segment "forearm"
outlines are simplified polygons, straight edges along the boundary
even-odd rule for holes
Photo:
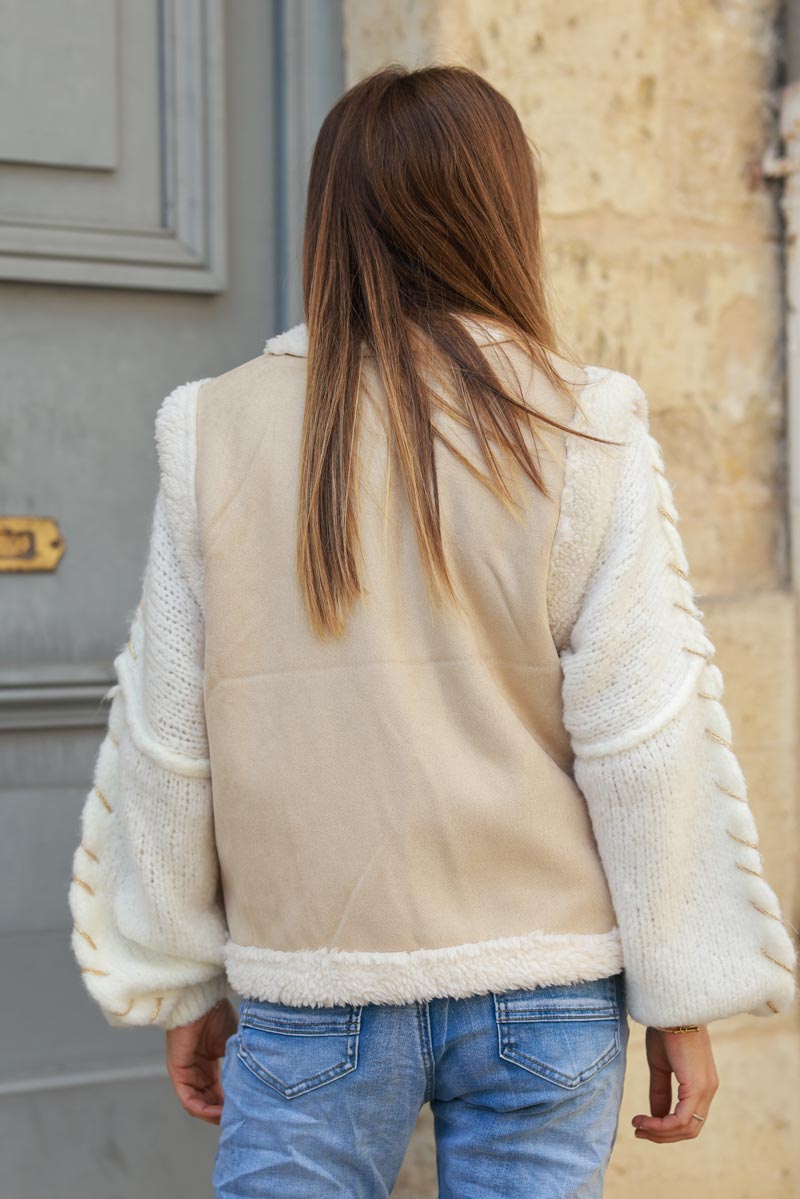
[[[155,504],[141,600],[132,619],[125,642],[114,661],[117,683],[112,689],[107,731],[96,758],[92,787],[83,806],[81,842],[75,852],[69,900],[74,922],[72,945],[88,989],[111,1023],[175,1025],[192,1021],[227,992],[222,955],[226,931],[213,826],[212,789],[203,703],[204,624],[202,610],[181,568],[161,489]]]
[[[81,840],[75,854],[69,900],[74,922],[72,945],[88,990],[111,1023],[157,1023],[166,1028],[193,1020],[227,992],[221,954],[226,929],[220,901],[211,820],[210,779],[177,774],[152,761],[133,741],[123,693],[117,690],[110,709],[108,731],[98,753],[93,786],[84,803]]]
[[[794,998],[796,954],[776,896],[764,878],[758,833],[741,769],[734,752],[730,724],[721,701],[721,673],[709,663],[699,674],[696,689],[681,711],[658,732],[625,752],[575,760],[575,778],[585,795],[621,929],[629,1009],[634,1020],[656,1027],[702,1024],[740,1012],[766,1015],[783,1009]]]
[[[633,414],[624,430],[612,429],[626,447],[611,473],[606,455],[600,459],[585,445],[570,452],[551,580],[554,637],[562,658],[564,719],[575,755],[574,776],[586,799],[621,933],[629,1010],[636,1021],[661,1028],[704,1023],[743,1011],[766,1016],[783,1010],[794,997],[797,956],[775,894],[763,876],[759,840],[722,695],[724,683],[694,590],[660,444],[650,434],[644,394],[623,377],[620,400],[602,391],[595,399],[602,412],[628,409],[633,390]],[[598,476],[608,484],[601,491],[602,530],[594,509]]]

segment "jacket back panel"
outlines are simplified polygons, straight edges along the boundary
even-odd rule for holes
[[[545,587],[564,474],[565,434],[539,430],[540,464],[550,496],[521,478],[522,512],[516,517],[439,442],[436,450],[444,546],[462,610],[434,607],[428,596],[407,499],[387,442],[382,387],[368,357],[362,377],[360,435],[360,526],[366,594],[352,609],[342,639],[321,641],[310,630],[295,573],[296,503],[307,359],[289,354],[266,354],[202,385],[198,396],[196,489],[204,574],[205,642],[204,696],[211,762],[215,829],[230,936],[238,944],[285,950],[329,948],[381,952],[432,949],[529,933],[605,933],[616,921],[583,796],[573,780],[570,741],[562,723],[561,666],[548,621]],[[528,401],[564,424],[572,418],[571,400],[557,394],[519,348],[508,343],[488,349],[498,370],[516,369]],[[449,416],[437,411],[436,420],[482,470],[484,466],[473,436]]]

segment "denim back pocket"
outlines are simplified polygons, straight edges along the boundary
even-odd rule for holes
[[[357,1067],[362,1008],[359,1004],[321,1007],[287,1005],[271,1001],[245,1000],[240,1008],[237,1054],[242,1063],[258,1078],[288,1100],[329,1083],[353,1071]]]
[[[493,994],[500,1057],[564,1088],[573,1089],[586,1082],[621,1051],[620,1023],[624,1016],[616,975],[601,979],[533,988],[523,988]]]

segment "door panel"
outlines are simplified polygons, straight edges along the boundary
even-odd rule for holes
[[[0,0],[0,303],[3,384],[0,400],[0,516],[46,516],[56,519],[66,550],[53,571],[0,572],[0,946],[3,964],[0,988],[0,1192],[11,1199],[134,1199],[210,1194],[216,1131],[184,1115],[165,1077],[160,1030],[111,1028],[88,998],[69,947],[68,885],[79,820],[108,713],[102,701],[139,596],[158,474],[152,421],[164,395],[187,380],[219,374],[260,353],[266,336],[299,320],[299,207],[312,136],[342,86],[338,3],[321,0],[92,0]]]
[[[222,0],[36,0],[0,0],[1,23],[14,34],[0,39],[0,139],[3,187],[0,208],[0,278],[201,291],[221,291],[225,281],[224,36]]]

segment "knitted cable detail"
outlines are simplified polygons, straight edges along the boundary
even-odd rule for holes
[[[662,519],[662,530],[673,554],[668,565],[674,568],[679,597],[674,604],[687,618],[685,651],[701,658],[696,696],[707,704],[702,728],[706,737],[705,756],[707,774],[714,786],[726,833],[734,844],[730,847],[731,867],[741,871],[736,883],[743,899],[760,917],[761,955],[785,976],[775,976],[773,997],[767,996],[749,1012],[763,1016],[780,1012],[796,995],[797,950],[781,912],[777,896],[764,877],[758,830],[748,799],[746,779],[734,749],[732,725],[722,701],[724,682],[721,670],[711,661],[717,649],[705,631],[682,540],[678,532],[678,515],[659,442],[648,433],[651,462],[659,494],[658,512]]]
[[[782,1011],[795,998],[797,954],[775,893],[767,882],[743,772],[734,751],[732,727],[722,702],[724,676],[712,660],[716,648],[705,630],[678,525],[679,521],[660,446],[645,423],[636,421],[606,536],[569,646],[565,651],[565,721],[573,734],[576,780],[585,795],[621,929],[630,1015],[650,1026],[704,1023],[741,1012],[764,1016]]]

